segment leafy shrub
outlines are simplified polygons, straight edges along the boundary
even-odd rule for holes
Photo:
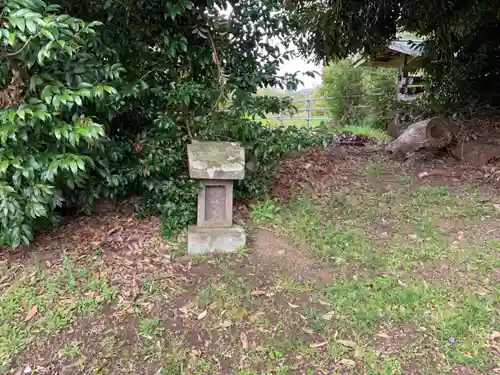
[[[376,128],[385,128],[388,121],[394,118],[395,111],[403,104],[397,101],[396,94],[396,78],[397,70],[388,68],[365,68],[363,71],[363,82],[364,94],[363,98],[367,111],[366,118],[369,125]]]
[[[194,223],[196,219],[196,197],[198,190],[198,182],[189,178],[186,160],[187,145],[190,141],[187,130],[169,122],[165,123],[163,117],[155,120],[155,126],[139,138],[122,137],[110,142],[106,148],[112,150],[105,160],[113,160],[106,169],[99,169],[103,174],[95,179],[95,186],[87,190],[92,195],[90,199],[99,196],[121,198],[132,192],[140,196],[140,214],[145,215],[156,214],[162,218],[164,235],[170,236],[185,228],[189,224]],[[235,182],[235,199],[263,198],[267,192],[271,173],[276,163],[284,157],[314,144],[321,144],[325,133],[321,133],[315,136],[301,128],[262,127],[259,122],[228,114],[214,114],[211,126],[204,126],[198,129],[197,138],[203,140],[237,141],[241,143],[254,163],[252,170],[247,170],[244,180]]]
[[[328,97],[333,97],[334,99],[328,102],[332,116],[337,121],[343,123],[355,123],[365,116],[366,111],[363,106],[364,102],[363,97],[365,93],[363,85],[363,72],[361,68],[354,68],[350,61],[344,60],[324,68],[323,73],[323,90]]]
[[[65,14],[57,15],[58,6],[45,4],[40,1],[7,1],[3,9],[0,43],[5,50],[0,59],[0,79],[4,87],[1,92],[0,131],[0,213],[0,244],[16,247],[21,244],[27,244],[33,237],[33,228],[55,218],[54,210],[65,203],[65,197],[85,185],[94,163],[85,153],[98,146],[105,133],[102,125],[94,121],[92,113],[85,110],[98,100],[102,106],[117,96],[117,91],[110,84],[119,78],[120,66],[104,64],[96,50],[95,29],[100,23],[88,23]]]
[[[354,67],[350,61],[344,60],[325,67],[323,73],[323,91],[325,95],[335,98],[328,103],[333,118],[342,124],[356,125],[362,123],[369,126],[383,128],[392,117],[399,104],[396,100],[396,69]]]
[[[101,174],[93,176],[93,186],[83,192],[90,195],[89,201],[98,196],[114,199],[123,198],[131,194],[136,194],[141,197],[139,211],[141,215],[160,215],[163,219],[163,229],[165,234],[169,236],[193,221],[196,213],[196,194],[198,190],[196,181],[189,179],[186,158],[186,148],[189,138],[186,131],[169,122],[165,123],[164,119],[160,117],[154,123],[152,128],[142,133],[119,137],[109,141],[107,147],[110,151],[104,159],[107,163],[98,169]]]

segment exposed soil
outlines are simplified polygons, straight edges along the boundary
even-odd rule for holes
[[[333,282],[333,270],[328,264],[320,263],[306,250],[302,250],[291,244],[286,242],[284,238],[276,234],[273,230],[264,228],[259,228],[252,233],[251,245],[253,252],[253,263],[262,267],[269,272],[275,267],[279,268],[281,267],[288,271],[291,271],[298,280],[309,282],[311,281],[326,284]]]
[[[472,184],[492,194],[500,192],[500,164],[490,158],[491,163],[478,166],[463,162],[447,154],[419,152],[402,161],[393,159],[383,154],[378,146],[367,143],[365,147],[334,145],[327,148],[317,147],[309,148],[282,162],[277,169],[271,194],[275,198],[285,200],[298,194],[303,191],[311,191],[318,197],[327,197],[331,189],[341,191],[353,188],[363,183],[366,168],[369,163],[382,163],[384,168],[382,180],[387,184],[395,182],[401,177],[410,177],[420,182],[440,186],[460,186],[464,184]]]

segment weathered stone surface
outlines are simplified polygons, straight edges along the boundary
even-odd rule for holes
[[[216,223],[225,221],[227,216],[225,208],[226,192],[226,187],[223,185],[216,185],[212,186],[205,186],[205,220]]]
[[[197,141],[187,146],[188,150],[188,157],[190,177],[197,179],[239,180],[244,179],[245,167],[245,159],[244,150],[237,142],[225,142]]]
[[[233,190],[233,181],[221,180],[202,180],[198,197],[197,220],[197,225],[200,227],[221,227],[226,228],[232,226]]]
[[[245,246],[246,242],[246,235],[244,229],[238,226],[233,226],[230,228],[202,228],[195,226],[190,226],[188,229],[188,254],[200,254],[218,252],[233,252]]]

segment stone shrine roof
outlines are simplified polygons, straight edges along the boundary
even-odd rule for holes
[[[196,179],[240,180],[244,178],[245,168],[245,158],[244,149],[238,142],[194,141],[187,146],[188,150],[188,157],[190,177]]]

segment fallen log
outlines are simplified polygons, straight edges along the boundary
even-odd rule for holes
[[[386,146],[385,150],[393,154],[398,154],[402,155],[422,149],[431,149],[438,150],[448,145],[453,140],[453,133],[451,129],[449,120],[441,117],[433,117],[412,124],[395,139]]]

